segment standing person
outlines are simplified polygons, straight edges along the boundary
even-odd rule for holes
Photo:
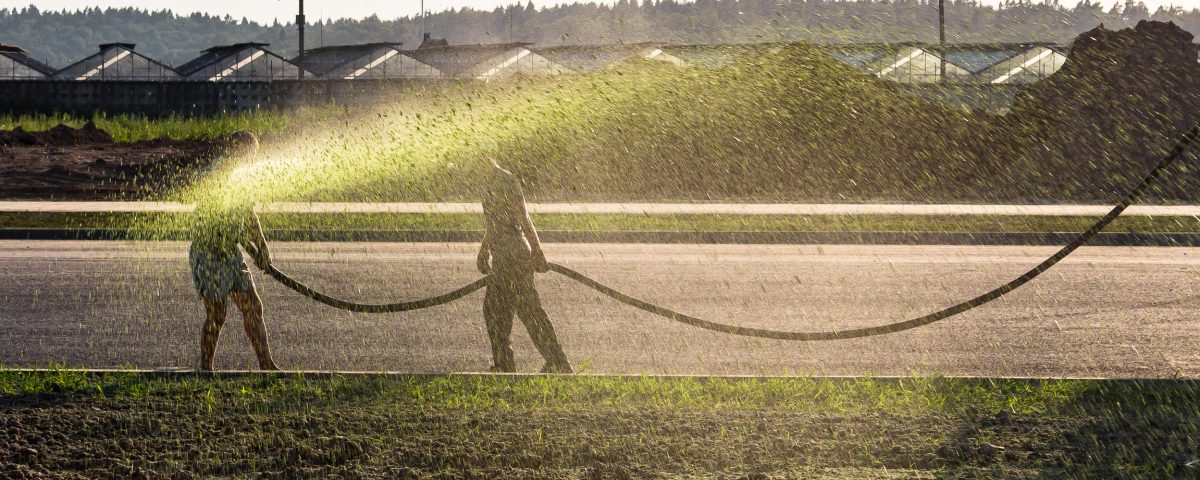
[[[542,373],[573,373],[547,314],[541,305],[534,283],[534,272],[545,273],[549,268],[536,231],[527,210],[520,182],[514,174],[500,167],[493,159],[493,171],[482,198],[486,224],[486,230],[477,259],[477,267],[481,273],[490,274],[484,301],[485,320],[492,348],[493,362],[490,372],[512,372],[516,370],[510,339],[514,312],[518,315],[545,361]]]
[[[189,251],[189,261],[196,290],[203,301],[207,316],[201,335],[201,370],[213,370],[216,346],[226,319],[227,299],[231,299],[243,316],[245,329],[262,370],[278,370],[270,350],[264,316],[264,308],[238,246],[242,246],[260,269],[266,270],[270,264],[270,255],[259,219],[250,205],[229,209],[201,204],[197,209],[192,241]]]

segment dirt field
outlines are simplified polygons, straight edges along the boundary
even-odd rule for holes
[[[167,139],[130,143],[115,143],[106,132],[87,126],[81,129],[59,126],[49,131],[33,133],[18,130],[0,132],[0,198],[9,199],[33,198],[42,199],[91,199],[138,198],[159,187],[177,183],[189,173],[205,167],[228,142],[224,141],[179,141]]]
[[[1003,381],[934,379],[882,380],[706,380],[629,378],[365,377],[251,377],[215,379],[185,374],[173,377],[0,372],[0,473],[3,478],[557,478],[996,478],[1000,477],[1087,478],[1184,478],[1196,475],[1200,411],[1194,382]]]

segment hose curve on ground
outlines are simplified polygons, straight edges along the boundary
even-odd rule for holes
[[[1085,244],[1106,227],[1158,180],[1163,171],[1187,151],[1200,137],[1200,124],[1190,130],[1173,148],[1117,205],[1088,229],[1054,254],[1017,278],[979,296],[930,314],[900,322],[872,327],[830,331],[793,332],[743,327],[713,322],[672,310],[634,297],[612,288],[568,267],[551,263],[550,270],[627,305],[688,325],[717,332],[741,336],[794,341],[822,341],[868,337],[904,331],[926,325],[957,315],[995,300],[1035,279]],[[314,300],[334,307],[357,312],[374,313],[398,312],[426,308],[454,301],[486,286],[488,276],[448,294],[417,301],[384,305],[361,304],[343,301],[320,293],[290,278],[272,266],[267,273],[294,290]]]
[[[486,286],[488,276],[482,278],[470,284],[448,293],[433,297],[414,301],[386,304],[365,304],[346,301],[335,298],[317,291],[292,278],[271,265],[265,272],[287,287],[317,302],[336,308],[353,312],[364,313],[393,313],[424,309],[452,302],[481,289]]]

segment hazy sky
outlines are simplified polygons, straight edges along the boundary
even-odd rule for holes
[[[152,9],[169,9],[182,14],[198,11],[221,15],[230,15],[238,19],[245,17],[262,22],[270,22],[278,18],[281,22],[291,21],[296,12],[297,0],[0,0],[0,8],[19,8],[32,5],[44,10],[76,9],[90,6],[110,7],[133,6]],[[306,14],[312,22],[319,18],[364,17],[374,14],[386,19],[418,14],[421,0],[306,0]],[[425,0],[426,10],[433,11],[469,6],[477,9],[490,10],[497,6],[526,2],[514,0]],[[1175,5],[1187,8],[1200,8],[1200,0],[1143,0],[1152,8],[1162,5]],[[540,6],[568,3],[573,0],[533,0],[535,5]],[[1123,0],[1100,0],[1106,6]],[[1077,0],[1061,0],[1061,4],[1072,5]],[[615,0],[591,0],[611,4]],[[987,3],[996,3],[1000,0],[983,0]]]

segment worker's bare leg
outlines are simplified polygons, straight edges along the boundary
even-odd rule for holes
[[[484,312],[485,320],[493,355],[493,364],[490,370],[494,372],[515,372],[515,363],[510,341],[514,310],[506,285],[499,283],[505,281],[496,275],[488,281],[495,282],[486,288],[484,303]]]
[[[205,298],[203,300],[206,312],[206,320],[202,329],[201,344],[201,369],[210,371],[214,369],[214,364],[215,352],[222,328],[226,320],[226,313],[227,307],[224,301],[216,301]]]
[[[516,291],[517,313],[526,327],[532,341],[545,360],[545,364],[542,369],[542,373],[573,373],[572,368],[557,338],[556,333],[547,313],[542,306],[537,292],[534,288],[532,278]]]
[[[246,292],[234,292],[229,295],[243,315],[245,329],[257,357],[261,370],[279,370],[272,358],[264,316],[264,309],[261,301],[256,291],[252,290]]]

